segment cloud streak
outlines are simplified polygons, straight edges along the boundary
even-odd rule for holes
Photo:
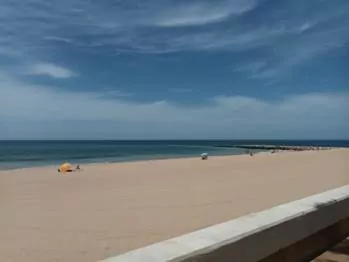
[[[54,64],[48,63],[39,63],[27,67],[29,68],[26,71],[27,74],[32,75],[40,75],[47,76],[55,78],[61,78],[61,79],[73,77],[77,75],[76,73],[68,69]]]
[[[253,0],[242,1],[244,0],[235,0],[233,1],[226,1],[214,3],[214,4],[206,2],[207,3],[183,4],[178,6],[174,5],[171,9],[167,10],[154,20],[151,24],[162,27],[172,27],[189,26],[206,25],[211,23],[215,23],[227,20],[231,16],[235,16],[240,15],[254,8],[257,2]]]

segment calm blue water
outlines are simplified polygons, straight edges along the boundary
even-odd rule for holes
[[[197,156],[205,151],[210,155],[228,155],[241,154],[245,150],[233,148],[222,148],[222,146],[227,146],[243,144],[264,144],[287,145],[297,145],[301,146],[306,145],[322,146],[345,147],[349,147],[349,140],[324,141],[296,140],[293,141],[287,140],[206,140],[204,141],[0,141],[0,169],[7,169],[47,165],[57,165],[63,162],[67,161],[74,164],[79,163],[79,164],[95,162],[112,162],[142,160],[180,157]]]

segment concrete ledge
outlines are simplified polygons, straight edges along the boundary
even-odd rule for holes
[[[345,239],[348,234],[349,230],[349,217],[336,223],[296,243],[289,246],[278,251],[266,258],[259,261],[260,262],[298,262],[303,261],[307,262],[311,261],[340,242]]]
[[[309,197],[304,199],[281,205],[261,212],[252,214],[226,222],[158,243],[118,256],[107,259],[102,262],[150,262],[181,261],[186,262],[193,261],[199,262],[220,261],[231,261],[254,262],[261,261],[265,262],[274,261],[308,261],[330,246],[344,239],[349,233],[349,185],[340,188]],[[289,259],[284,260],[285,256]]]

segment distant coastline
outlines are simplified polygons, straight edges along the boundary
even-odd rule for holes
[[[273,148],[259,148],[255,145],[271,145],[277,147],[306,147],[310,146],[319,147],[349,147],[349,140],[258,140],[254,139],[252,140],[88,140],[36,140],[0,141],[0,169],[13,169],[31,167],[57,165],[65,161],[76,163],[85,164],[89,163],[122,162],[162,159],[197,157],[204,152],[212,156],[237,155],[246,154],[247,149],[257,152],[270,150]]]

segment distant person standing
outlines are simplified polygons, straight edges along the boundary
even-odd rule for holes
[[[251,156],[253,156],[253,152],[250,150],[246,150],[246,154],[247,154]]]
[[[202,161],[203,160],[207,160],[208,158],[208,154],[206,153],[202,153],[201,156]]]

